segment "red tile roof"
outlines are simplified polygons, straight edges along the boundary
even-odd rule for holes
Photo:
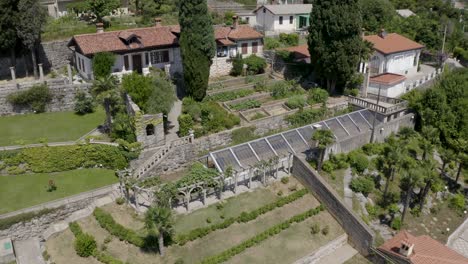
[[[401,231],[391,239],[387,241],[378,249],[391,255],[397,256],[403,259],[409,260],[413,264],[468,264],[468,259],[451,249],[437,241],[426,235],[416,237],[405,231]],[[399,251],[402,241],[406,241],[407,243],[414,244],[413,253],[408,257],[401,255]]]
[[[370,42],[374,45],[374,49],[384,54],[389,54],[399,52],[424,48],[424,46],[414,41],[407,38],[396,33],[387,34],[384,39],[378,35],[374,35],[364,36],[364,39]]]
[[[305,59],[310,58],[310,54],[307,43],[303,45],[296,46],[285,48],[283,49],[293,53],[294,53],[295,58],[298,59]]]
[[[397,74],[389,73],[385,73],[370,77],[370,83],[375,83],[379,84],[392,85],[400,82],[405,80],[406,78],[405,76]]]
[[[158,26],[145,28],[131,29],[119,31],[112,31],[108,32],[78,35],[74,36],[67,46],[76,46],[79,52],[85,55],[91,55],[100,52],[122,52],[139,49],[178,45],[178,35],[180,32],[180,27],[178,26]],[[218,42],[229,44],[235,44],[230,40],[258,39],[264,36],[248,25],[240,25],[235,29],[228,27],[215,27],[215,37]],[[127,40],[134,35],[140,43],[127,45],[124,40]]]

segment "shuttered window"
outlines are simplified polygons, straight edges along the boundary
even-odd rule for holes
[[[252,42],[252,53],[254,53],[254,54],[258,52],[258,42]]]
[[[248,52],[248,43],[243,43],[242,46],[242,54],[247,54]]]

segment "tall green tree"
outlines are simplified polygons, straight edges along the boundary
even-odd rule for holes
[[[185,90],[187,95],[191,96],[196,100],[200,101],[205,97],[207,88],[212,60],[215,54],[216,48],[214,33],[211,16],[209,14],[206,0],[186,0],[179,3],[179,22],[181,31],[179,40],[182,58]]]
[[[318,150],[319,148],[319,157],[317,165],[317,171],[321,171],[322,166],[323,162],[325,156],[326,148],[331,145],[335,142],[335,138],[333,133],[331,130],[327,129],[323,129],[316,131],[313,135],[311,140],[316,141],[317,145]]]
[[[373,32],[374,33],[378,33],[380,29],[385,28],[392,19],[396,14],[396,11],[392,4],[389,0],[360,0],[360,3],[362,12],[363,24],[363,28],[367,31]]]
[[[361,36],[362,26],[362,17],[359,2],[359,0],[331,0],[327,1],[315,0],[312,3],[313,7],[310,18],[312,22],[309,31],[308,45],[311,56],[311,64],[318,78],[325,82],[328,90],[331,94],[335,93],[335,89],[337,85],[343,85],[356,74],[358,65],[361,60],[368,57],[370,53],[370,48],[363,40]]]
[[[387,196],[389,187],[394,178],[397,171],[401,165],[402,159],[406,152],[406,150],[402,144],[398,140],[395,136],[391,135],[387,140],[383,152],[379,155],[377,160],[379,169],[383,171],[386,181],[384,189],[383,199],[385,205],[387,201]]]
[[[38,0],[19,0],[18,5],[18,10],[17,23],[16,30],[17,28],[17,33],[22,43],[30,52],[32,59],[34,75],[36,79],[38,77],[37,58],[36,49],[37,45],[40,41],[42,27],[46,22],[47,14],[45,9],[42,5]]]
[[[140,9],[143,16],[146,20],[149,20],[156,17],[166,14],[170,14],[176,11],[178,6],[178,0],[141,0],[140,3],[141,8]]]
[[[96,100],[102,104],[105,110],[106,115],[106,119],[104,127],[105,127],[106,131],[111,132],[112,116],[118,111],[117,106],[120,100],[119,93],[117,90],[117,79],[113,76],[109,75],[106,77],[101,77],[95,80],[92,87],[91,91]]]
[[[15,47],[18,42],[18,37],[16,29],[16,26],[18,22],[17,18],[17,9],[19,0],[4,0],[0,2],[0,51],[9,51],[11,56],[11,66],[16,66],[15,53]]]
[[[96,16],[96,20],[99,22],[103,22],[104,17],[109,15],[114,11],[120,7],[120,1],[118,0],[87,0],[87,4],[90,12],[92,13]]]
[[[405,192],[405,196],[403,212],[402,213],[401,222],[403,225],[406,214],[406,213],[411,201],[413,193],[413,189],[421,184],[421,182],[423,178],[423,173],[424,173],[422,169],[416,165],[412,165],[414,166],[407,166],[403,172],[403,176],[401,180],[400,185],[401,189]]]
[[[173,230],[173,225],[174,225],[172,213],[171,209],[167,207],[162,207],[158,206],[158,207],[153,206],[146,212],[145,219],[145,225],[148,230],[155,233],[158,237],[158,243],[159,249],[161,256],[164,256],[165,251],[164,248],[165,247],[164,242],[164,237],[172,234]]]
[[[434,160],[430,159],[431,160],[426,160],[422,161],[422,167],[421,169],[423,170],[422,177],[423,185],[424,187],[420,190],[419,197],[419,206],[420,210],[422,210],[424,206],[425,200],[430,191],[433,184],[440,180],[440,176],[437,172],[436,167],[437,169],[437,166]]]
[[[96,78],[104,78],[108,76],[112,73],[112,66],[114,65],[115,61],[115,56],[113,53],[107,52],[101,52],[94,55],[92,62],[93,71],[95,79]]]

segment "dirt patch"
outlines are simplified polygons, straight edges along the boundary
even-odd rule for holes
[[[137,215],[134,209],[126,205],[118,205],[115,203],[111,203],[101,208],[111,214],[115,221],[120,224],[128,228],[136,231],[140,230],[144,228],[144,224],[142,216]]]
[[[112,237],[111,236],[107,231],[100,227],[99,223],[96,220],[93,215],[90,216],[82,219],[78,221],[78,223],[81,227],[83,231],[83,232],[88,233],[94,236],[98,244],[103,244],[104,240],[108,237]]]
[[[100,262],[95,259],[91,257],[87,258],[83,258],[77,255],[74,249],[74,243],[75,239],[74,236],[69,229],[57,234],[53,236],[47,240],[46,245],[46,249],[50,257],[51,262],[58,264],[66,264],[70,263],[77,264],[100,264]]]

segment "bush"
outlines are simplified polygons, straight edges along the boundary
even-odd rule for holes
[[[320,103],[326,103],[328,99],[329,96],[327,91],[323,89],[319,88],[315,88],[310,90],[309,89],[308,98],[308,102],[311,106],[312,105]]]
[[[283,191],[281,190],[277,192],[278,197],[279,196],[282,196],[283,195]]]
[[[458,211],[459,212],[463,212],[465,209],[465,198],[463,194],[459,193],[457,193],[451,197],[449,203],[449,207]]]
[[[378,155],[382,153],[384,149],[385,145],[386,144],[378,143],[366,143],[362,148],[365,154],[369,156],[376,155]]]
[[[313,123],[314,122],[322,120],[324,116],[324,111],[321,109],[308,109],[306,110],[298,111],[298,112],[286,117],[286,120],[293,126],[301,126]]]
[[[329,160],[325,161],[322,165],[322,170],[328,173],[329,173],[333,172],[336,168],[334,164]]]
[[[27,90],[13,93],[7,96],[7,101],[12,104],[18,106],[23,107],[27,107],[31,108],[34,112],[39,113],[45,112],[47,104],[51,101],[53,96],[49,88],[45,85],[37,85],[32,87]]]
[[[264,46],[265,50],[272,50],[280,47],[281,45],[280,41],[278,39],[270,37],[265,37],[264,40]]]
[[[232,66],[233,66],[230,73],[233,76],[238,76],[242,75],[243,71],[243,68],[244,62],[241,54],[237,54],[235,58],[232,61]]]
[[[96,249],[97,249],[97,245],[95,240],[94,237],[88,234],[83,233],[79,235],[76,238],[74,245],[76,253],[81,257],[87,257],[92,256]]]
[[[201,109],[199,103],[194,100],[193,98],[189,97],[185,97],[182,102],[183,106],[183,113],[191,116],[193,120],[197,120],[200,119],[201,113]]]
[[[377,216],[378,212],[378,208],[377,206],[373,206],[369,203],[368,202],[365,206],[366,209],[370,217],[375,218]]]
[[[290,108],[293,109],[299,108],[304,108],[302,107],[306,106],[306,99],[301,95],[295,95],[287,99],[286,105]]]
[[[85,94],[84,92],[80,91],[75,96],[75,101],[74,110],[76,114],[83,115],[94,112],[94,104],[93,99]]]
[[[116,199],[116,203],[119,205],[121,205],[125,203],[125,198],[123,197],[119,197]]]
[[[254,99],[248,99],[248,100],[238,103],[229,105],[231,106],[229,107],[234,110],[239,111],[250,109],[259,108],[261,105],[262,104],[258,101]]]
[[[208,224],[212,223],[212,220],[209,216],[206,220],[206,221]]]
[[[284,33],[280,33],[279,37],[279,41],[285,45],[290,46],[297,46],[299,43],[299,35],[295,33],[288,34]]]
[[[97,78],[104,78],[108,76],[112,73],[112,68],[114,64],[115,60],[115,56],[113,53],[107,52],[102,52],[94,55],[93,60],[93,69],[94,77]]]
[[[243,63],[247,65],[247,68],[248,74],[258,74],[263,73],[265,68],[266,68],[267,64],[265,59],[257,56],[254,54],[248,57],[244,59],[243,58]]]
[[[289,177],[283,177],[282,179],[281,177],[281,182],[284,184],[288,184],[289,182]]]
[[[359,95],[359,89],[356,88],[352,89],[346,88],[344,91],[344,95],[348,96],[349,95],[353,96],[355,97]]]
[[[339,169],[347,169],[349,166],[348,161],[347,163],[348,158],[346,154],[342,153],[338,154],[330,154],[330,156],[329,161],[333,164],[334,170]]]
[[[362,173],[367,169],[369,165],[369,161],[366,155],[362,153],[355,151],[348,153],[348,160],[350,164],[351,167],[355,169],[358,173]]]
[[[218,101],[223,102],[233,100],[239,98],[245,97],[255,93],[255,91],[250,89],[240,89],[242,90],[229,91],[215,94],[208,96],[206,100],[209,101]]]
[[[218,104],[214,102],[204,102],[201,106],[201,123],[203,130],[202,135],[211,132],[215,133],[223,130],[232,128],[240,123],[240,118],[237,116],[228,112]]]
[[[400,230],[401,228],[402,223],[401,222],[401,218],[398,216],[399,217],[395,217],[391,223],[391,228],[395,230]]]
[[[124,75],[122,79],[122,86],[123,90],[127,92],[131,97],[133,102],[137,104],[143,111],[147,111],[148,100],[152,94],[155,89],[151,76],[144,76],[136,72],[132,72],[134,73]]]
[[[318,223],[314,223],[311,227],[311,234],[315,234],[314,235],[319,233],[320,231],[320,224]]]
[[[194,124],[191,116],[187,114],[183,114],[178,117],[179,127],[179,136],[188,136],[189,134],[189,130],[192,129]]]
[[[237,145],[254,139],[257,138],[257,137],[254,132],[255,132],[255,127],[251,126],[253,127],[244,127],[236,129],[232,131],[232,143],[235,145]]]
[[[330,229],[328,225],[326,225],[322,230],[322,234],[326,236],[329,234]]]
[[[359,177],[351,179],[351,183],[350,188],[355,192],[360,192],[365,196],[366,196],[374,190],[375,186],[375,184],[372,178],[370,177]]]
[[[275,99],[279,99],[284,98],[289,94],[290,86],[287,81],[279,81],[277,82],[276,82],[271,86],[270,91],[271,96]]]

